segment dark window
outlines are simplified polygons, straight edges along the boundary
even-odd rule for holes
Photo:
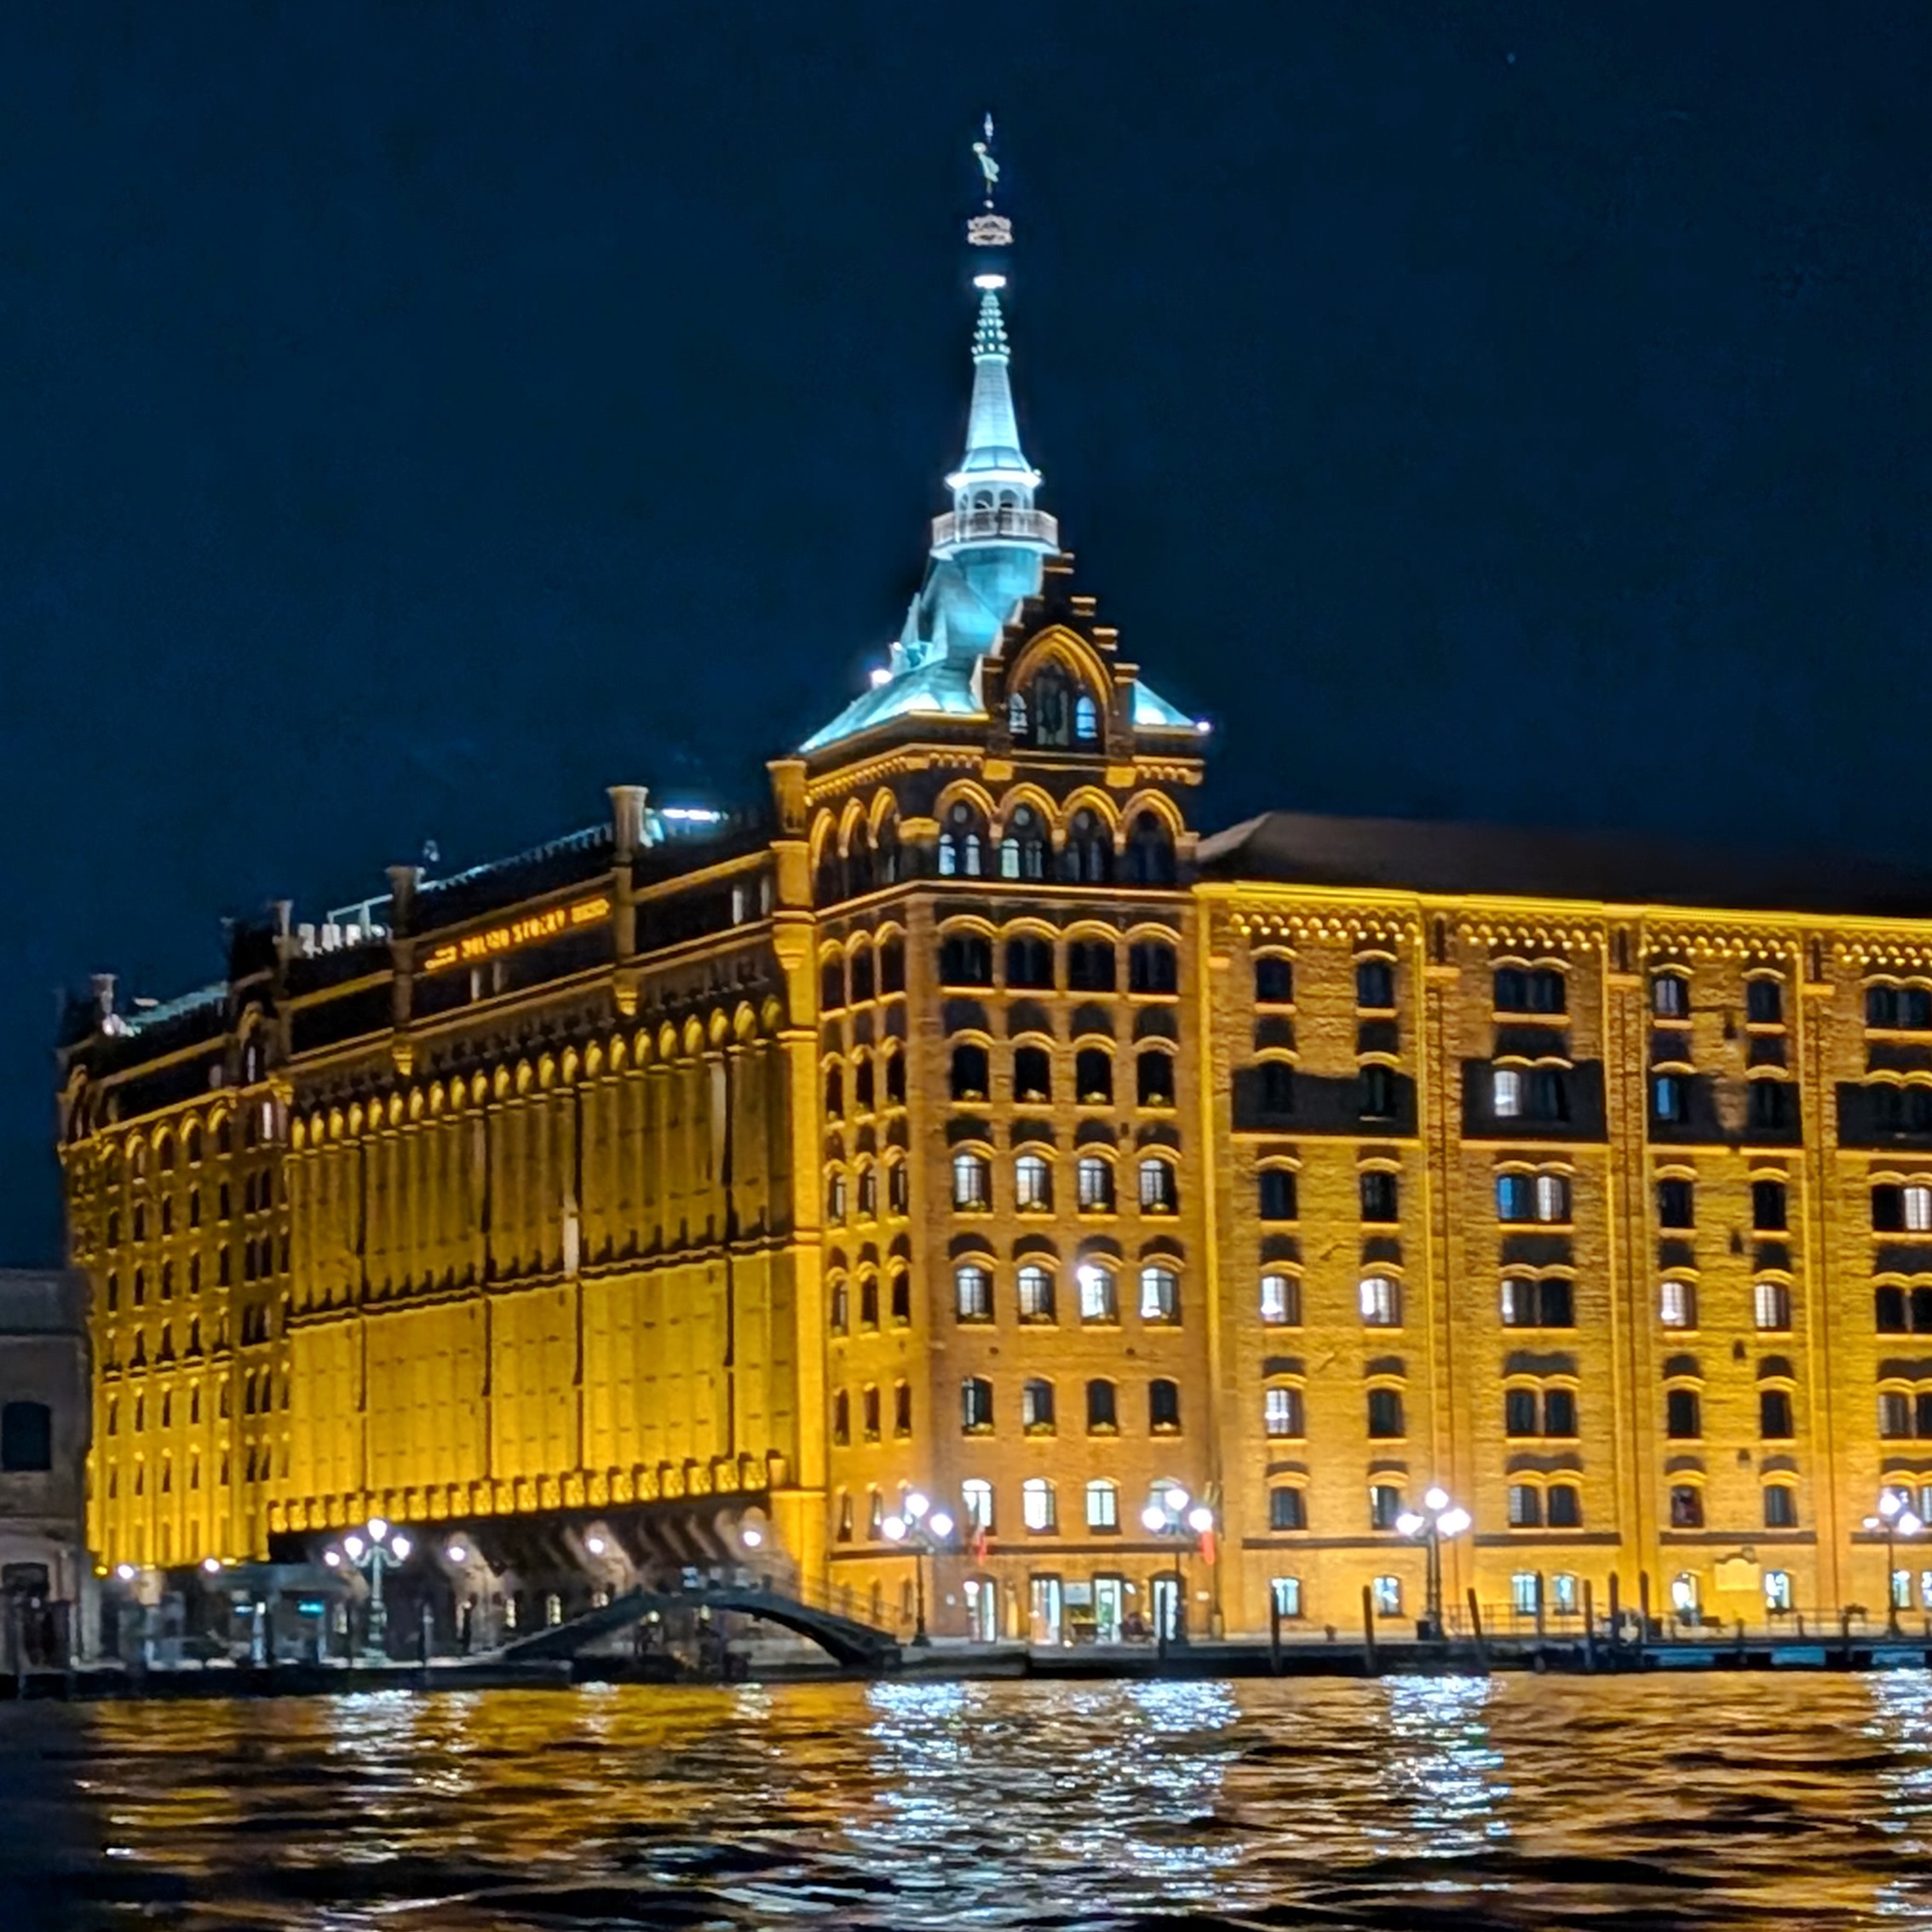
[[[1693,1183],[1687,1179],[1673,1177],[1661,1180],[1657,1183],[1658,1218],[1659,1226],[1665,1228],[1687,1229],[1694,1226],[1694,1203]]]
[[[1062,856],[1062,873],[1072,883],[1104,883],[1111,878],[1113,861],[1112,833],[1093,811],[1084,809],[1076,814],[1068,831]]]
[[[901,1437],[909,1436],[912,1432],[912,1392],[909,1383],[896,1383],[894,1393],[894,1434]]]
[[[877,1277],[868,1276],[860,1284],[860,1319],[862,1325],[874,1329],[878,1325],[879,1314],[879,1301]]]
[[[1774,1180],[1758,1180],[1751,1184],[1752,1224],[1755,1230],[1764,1232],[1784,1231],[1787,1226],[1786,1195],[1785,1183]]]
[[[1762,1494],[1762,1515],[1764,1527],[1770,1528],[1794,1528],[1798,1526],[1795,1488],[1784,1483],[1766,1486]]]
[[[1367,1434],[1371,1440],[1400,1439],[1405,1434],[1403,1399],[1400,1392],[1392,1389],[1378,1388],[1369,1390],[1367,1397]]]
[[[1257,1004],[1290,1004],[1293,999],[1293,963],[1287,958],[1273,955],[1256,957],[1253,963],[1254,996]]]
[[[1257,1177],[1259,1216],[1264,1222],[1285,1222],[1297,1219],[1296,1175],[1291,1169],[1269,1168],[1262,1170]]]
[[[1173,994],[1177,989],[1177,961],[1174,948],[1164,942],[1145,940],[1134,943],[1130,951],[1130,990],[1135,993]]]
[[[1305,1493],[1298,1487],[1280,1486],[1271,1490],[1269,1498],[1269,1528],[1274,1532],[1300,1531],[1306,1528]]]
[[[979,1377],[969,1377],[962,1383],[962,1423],[964,1432],[975,1433],[990,1430],[993,1427],[992,1386],[990,1381]]]
[[[1561,1387],[1545,1390],[1544,1400],[1544,1434],[1547,1436],[1567,1439],[1578,1435],[1576,1398],[1573,1391]]]
[[[847,1392],[841,1390],[835,1394],[832,1405],[832,1439],[835,1445],[848,1446],[850,1440],[849,1398]]]
[[[1653,978],[1651,984],[1651,1007],[1653,1014],[1661,1018],[1679,1019],[1688,1017],[1690,1012],[1689,980],[1681,974],[1664,973]]]
[[[1670,1524],[1673,1528],[1691,1529],[1702,1527],[1704,1521],[1703,1496],[1701,1489],[1693,1485],[1672,1486],[1670,1494]]]
[[[1064,672],[1050,667],[1039,672],[1025,697],[1031,710],[1032,743],[1044,748],[1065,748],[1072,745],[1073,734],[1074,688]],[[1025,710],[1017,710],[1013,716],[1024,720]]]
[[[1506,1013],[1516,1013],[1527,1010],[1527,975],[1523,969],[1513,967],[1496,969],[1493,974],[1493,1003],[1496,1010]]]
[[[1015,1101],[1044,1102],[1051,1099],[1050,1055],[1046,1049],[1033,1045],[1022,1045],[1015,1049],[1013,1065],[1013,1090]]]
[[[944,985],[983,987],[992,982],[991,944],[982,934],[950,934],[941,942],[939,962],[940,979]]]
[[[1396,1112],[1396,1082],[1394,1070],[1382,1063],[1372,1063],[1360,1067],[1359,1074],[1360,1110],[1364,1119],[1383,1120],[1392,1118]]]
[[[1497,969],[1494,975],[1494,1003],[1498,1011],[1559,1014],[1567,1010],[1565,975],[1558,969],[1506,967]]]
[[[1026,990],[1052,990],[1054,983],[1054,952],[1051,942],[1038,935],[1023,934],[1008,939],[1005,947],[1005,977],[1008,988]]]
[[[1294,1112],[1295,1093],[1295,1068],[1289,1061],[1271,1059],[1259,1063],[1259,1104],[1264,1113],[1285,1115]]]
[[[1128,880],[1137,884],[1169,885],[1175,883],[1176,872],[1173,838],[1164,820],[1153,812],[1141,812],[1129,831],[1125,855]]]
[[[1150,1382],[1148,1389],[1150,1430],[1159,1433],[1172,1433],[1181,1428],[1180,1390],[1177,1383],[1169,1379],[1155,1379]]]
[[[1888,1284],[1879,1285],[1875,1291],[1875,1313],[1877,1331],[1882,1333],[1906,1333],[1906,1300],[1905,1290],[1900,1286]]]
[[[1880,1232],[1897,1232],[1904,1229],[1903,1188],[1896,1184],[1878,1184],[1871,1189],[1872,1223],[1874,1230]]]
[[[888,1105],[903,1106],[906,1101],[906,1063],[904,1053],[893,1051],[885,1057],[885,1097]]]
[[[1113,1056],[1106,1049],[1086,1048],[1079,1050],[1076,1057],[1076,1079],[1077,1098],[1083,1104],[1108,1104],[1113,1098]]]
[[[843,963],[833,957],[825,961],[821,967],[821,983],[820,996],[821,1008],[826,1011],[837,1011],[843,1007],[845,1001]]]
[[[1538,1402],[1535,1390],[1527,1389],[1511,1389],[1505,1391],[1504,1434],[1509,1438],[1533,1437],[1539,1434]]]
[[[1539,1305],[1539,1325],[1547,1328],[1568,1328],[1574,1325],[1573,1284],[1567,1278],[1545,1278],[1536,1284]]]
[[[1116,984],[1116,950],[1110,942],[1096,940],[1075,940],[1068,946],[1068,984],[1070,990],[1092,992],[1113,992]]]
[[[1117,1395],[1115,1384],[1110,1380],[1095,1379],[1087,1382],[1086,1388],[1087,1428],[1090,1433],[1112,1434],[1118,1429]]]
[[[1541,1067],[1531,1070],[1528,1084],[1528,1112],[1531,1118],[1544,1121],[1561,1123],[1570,1118],[1566,1071],[1558,1067]]]
[[[864,948],[854,952],[850,963],[850,997],[854,1003],[870,1001],[875,995],[875,968],[873,954],[870,948]]]
[[[1582,1522],[1581,1492],[1575,1485],[1558,1483],[1551,1486],[1546,1492],[1546,1520],[1550,1527],[1573,1528],[1580,1527]]]
[[[1700,1404],[1697,1392],[1686,1389],[1676,1389],[1666,1392],[1666,1436],[1676,1440],[1695,1440],[1701,1436]]]
[[[1786,1130],[1796,1118],[1795,1089],[1787,1080],[1760,1078],[1749,1083],[1749,1124],[1754,1128],[1774,1130]]]
[[[877,1441],[880,1437],[880,1395],[877,1387],[866,1387],[862,1394],[863,1435],[865,1441]]]
[[[854,1070],[854,1099],[857,1110],[862,1114],[873,1110],[875,1094],[875,1078],[873,1064],[868,1056],[860,1056],[857,1061]]]
[[[1022,1426],[1030,1433],[1051,1433],[1055,1426],[1055,1386],[1049,1379],[1031,1378],[1022,1384]]]
[[[1789,1393],[1781,1389],[1768,1389],[1759,1391],[1760,1438],[1768,1440],[1789,1440],[1795,1435],[1791,1400]]]
[[[953,1047],[951,1056],[950,1080],[952,1098],[957,1101],[984,1101],[989,1094],[987,1049],[981,1044],[964,1042]]]
[[[1377,959],[1359,961],[1356,967],[1357,1005],[1361,1008],[1377,1010],[1391,1009],[1395,1004],[1394,966],[1389,962]]]
[[[1138,1103],[1143,1107],[1170,1107],[1175,1104],[1174,1056],[1164,1051],[1153,1049],[1139,1054],[1136,1065]]]
[[[905,951],[903,940],[894,937],[888,940],[880,950],[879,963],[881,992],[888,994],[904,991],[905,985]]]
[[[1748,980],[1746,989],[1746,1017],[1750,1022],[1762,1024],[1780,1024],[1783,1018],[1782,986],[1779,980],[1760,977]]]
[[[1675,1072],[1660,1072],[1653,1076],[1651,1084],[1653,1118],[1661,1124],[1681,1124],[1687,1119],[1689,1107],[1690,1083],[1687,1076]]]
[[[1399,1176],[1385,1170],[1367,1170],[1358,1176],[1361,1219],[1373,1222],[1391,1222],[1399,1220]]]
[[[825,1077],[825,1111],[827,1118],[837,1119],[842,1118],[844,1108],[842,1072],[837,1067],[827,1068]]]
[[[0,1470],[23,1473],[45,1472],[52,1469],[52,1412],[48,1405],[29,1400],[7,1402],[0,1411]]]
[[[905,1272],[898,1272],[891,1277],[889,1302],[891,1319],[896,1323],[905,1323],[910,1320],[910,1278]],[[903,1176],[905,1169],[901,1166],[893,1170],[895,1182]],[[902,1201],[896,1205],[903,1206]]]
[[[1403,1512],[1402,1490],[1392,1485],[1377,1484],[1370,1487],[1371,1527],[1380,1531],[1392,1529]]]

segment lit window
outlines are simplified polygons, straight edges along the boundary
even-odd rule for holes
[[[1393,1529],[1403,1513],[1403,1494],[1400,1487],[1387,1484],[1376,1484],[1370,1487],[1371,1527],[1377,1530]]]
[[[1030,1478],[1022,1484],[1022,1519],[1027,1530],[1037,1532],[1051,1532],[1056,1527],[1055,1491],[1052,1483],[1044,1478]]]
[[[1688,978],[1677,973],[1660,973],[1653,978],[1651,984],[1651,1005],[1653,1015],[1662,1018],[1682,1019],[1689,1015],[1689,983]]]
[[[1770,1281],[1759,1281],[1755,1285],[1753,1298],[1755,1325],[1761,1331],[1780,1332],[1788,1331],[1791,1325],[1791,1306],[1790,1288],[1784,1284]]]
[[[1055,1320],[1054,1277],[1049,1270],[1035,1263],[1020,1268],[1017,1279],[1019,1313],[1021,1321],[1050,1323]]]
[[[994,1491],[990,1481],[981,1479],[968,1479],[961,1483],[960,1491],[963,1519],[967,1527],[975,1531],[990,1533],[994,1527]]]
[[[1284,1486],[1271,1490],[1269,1496],[1269,1527],[1272,1532],[1290,1532],[1304,1530],[1307,1526],[1305,1493],[1298,1487]]]
[[[1549,1600],[1553,1608],[1561,1614],[1568,1615],[1575,1614],[1580,1607],[1581,1596],[1579,1578],[1573,1573],[1556,1573],[1549,1578]]]
[[[1790,1613],[1793,1607],[1792,1585],[1790,1573],[1781,1570],[1768,1570],[1762,1573],[1762,1586],[1766,1610],[1770,1615]]]
[[[1029,1434],[1048,1434],[1054,1430],[1055,1420],[1055,1387],[1050,1381],[1034,1378],[1023,1383],[1021,1393],[1021,1418],[1023,1429]]]
[[[1512,1611],[1520,1617],[1534,1617],[1538,1613],[1541,1601],[1540,1577],[1536,1572],[1517,1572],[1512,1573],[1510,1589]]]
[[[959,1320],[969,1322],[990,1321],[993,1316],[992,1274],[985,1267],[968,1263],[957,1268],[955,1274],[957,1314]]]
[[[1280,1619],[1299,1619],[1302,1614],[1302,1590],[1301,1578],[1288,1576],[1271,1578],[1269,1586],[1272,1607],[1274,1614]]]
[[[963,1429],[965,1433],[984,1433],[993,1428],[993,1394],[992,1383],[982,1377],[968,1377],[962,1383],[962,1412]]]
[[[991,1164],[984,1156],[970,1153],[956,1153],[952,1161],[953,1204],[956,1210],[984,1211],[991,1206]]]
[[[1037,1153],[1026,1153],[1018,1157],[1015,1163],[1015,1205],[1021,1210],[1041,1210],[1051,1208],[1051,1170],[1047,1159]]]
[[[1114,1202],[1113,1164],[1103,1157],[1090,1154],[1081,1156],[1077,1164],[1077,1187],[1078,1205],[1082,1212],[1112,1212]]]
[[[1097,1480],[1087,1483],[1085,1489],[1086,1526],[1090,1531],[1107,1532],[1117,1530],[1119,1527],[1117,1486],[1110,1481]]]
[[[1900,1191],[1903,1222],[1906,1231],[1918,1233],[1932,1231],[1932,1187],[1912,1184],[1903,1187]]]
[[[1693,1329],[1697,1326],[1695,1285],[1683,1280],[1666,1279],[1659,1286],[1659,1322],[1665,1328]]]
[[[1300,1325],[1300,1309],[1299,1281],[1295,1278],[1283,1274],[1268,1274],[1262,1277],[1260,1287],[1260,1314],[1263,1323],[1274,1325],[1297,1326]]]
[[[1178,1320],[1178,1277],[1170,1268],[1150,1265],[1141,1271],[1140,1314],[1143,1321],[1171,1322]]]
[[[1081,1320],[1090,1323],[1110,1323],[1118,1320],[1114,1275],[1109,1269],[1095,1263],[1082,1264],[1076,1271]]]
[[[1497,1118],[1513,1118],[1521,1115],[1522,1105],[1522,1078],[1520,1070],[1511,1067],[1493,1068],[1492,1078],[1492,1113]]]
[[[1661,1124],[1674,1124],[1684,1123],[1688,1114],[1689,1084],[1686,1077],[1676,1072],[1662,1072],[1654,1076],[1653,1081],[1653,1111],[1655,1120]]]
[[[1511,1527],[1539,1527],[1542,1522],[1542,1497],[1539,1490],[1530,1485],[1512,1485],[1509,1490],[1508,1503],[1508,1520]]]
[[[1158,1158],[1150,1158],[1141,1162],[1139,1171],[1139,1204],[1142,1212],[1164,1215],[1176,1213],[1178,1206],[1177,1172],[1171,1163]]]
[[[1272,1438],[1296,1438],[1304,1435],[1302,1398],[1299,1389],[1287,1387],[1271,1387],[1264,1391],[1264,1426],[1267,1435]]]
[[[1384,1274],[1363,1277],[1359,1285],[1359,1303],[1361,1318],[1366,1325],[1399,1327],[1401,1321],[1400,1289],[1396,1281]]]
[[[1534,1202],[1533,1176],[1520,1172],[1506,1172],[1497,1175],[1495,1181],[1495,1194],[1498,1218],[1504,1222],[1525,1222],[1532,1219]]]
[[[1396,1617],[1401,1614],[1402,1597],[1400,1578],[1391,1575],[1382,1575],[1373,1578],[1372,1595],[1377,1615],[1387,1617]]]
[[[1536,1176],[1535,1189],[1536,1218],[1540,1222],[1567,1222],[1571,1219],[1569,1183],[1566,1178],[1558,1175],[1541,1174]]]

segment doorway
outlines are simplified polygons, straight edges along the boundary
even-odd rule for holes
[[[1095,1577],[1093,1584],[1095,1642],[1102,1644],[1116,1644],[1122,1641],[1122,1629],[1124,1615],[1124,1582],[1119,1577]]]
[[[1057,1645],[1062,1641],[1063,1622],[1063,1591],[1060,1577],[1035,1575],[1030,1580],[1030,1641],[1036,1644]]]
[[[969,1640],[989,1644],[998,1641],[1000,1636],[998,1588],[993,1579],[976,1577],[965,1579],[963,1590]]]

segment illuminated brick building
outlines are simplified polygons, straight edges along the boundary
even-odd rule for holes
[[[1356,1625],[1365,1585],[1392,1615],[1420,1610],[1424,1550],[1396,1525],[1437,1484],[1474,1517],[1446,1555],[1451,1597],[1573,1606],[1584,1580],[1725,1618],[1883,1598],[1883,1540],[1863,1527],[1883,1489],[1931,1487],[1932,1337],[1932,887],[1839,869],[1807,881],[1621,842],[1274,815],[1206,837],[1196,824],[1202,729],[1153,692],[1076,583],[1015,424],[1002,296],[1008,227],[989,204],[969,226],[980,273],[969,430],[923,586],[873,686],[773,772],[771,807],[740,819],[654,810],[640,788],[615,786],[607,822],[524,856],[442,881],[404,867],[354,922],[239,930],[226,981],[164,1006],[121,1012],[105,979],[62,1046],[61,1120],[73,1259],[90,1276],[95,1382],[91,1539],[104,1564],[291,1555],[375,1512],[418,1528],[420,1584],[460,1596],[451,1546],[487,1558],[502,1589],[570,1607],[630,1562],[653,1569],[757,1554],[890,1621],[910,1614],[914,1556],[887,1536],[914,1486],[961,1525],[929,1571],[941,1630],[1053,1636],[1153,1619],[1179,1560],[1195,1622]],[[1213,1560],[1142,1513],[1177,1490],[1213,1514]]]

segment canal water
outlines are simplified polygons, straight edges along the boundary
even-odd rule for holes
[[[83,1707],[0,1706],[0,1926],[11,1932],[74,1927],[381,1929],[387,1932],[793,1928],[1147,1932],[1150,1928],[1932,1927],[1932,1676],[1891,1675],[1170,1683],[840,1684],[709,1689],[646,1688]]]

